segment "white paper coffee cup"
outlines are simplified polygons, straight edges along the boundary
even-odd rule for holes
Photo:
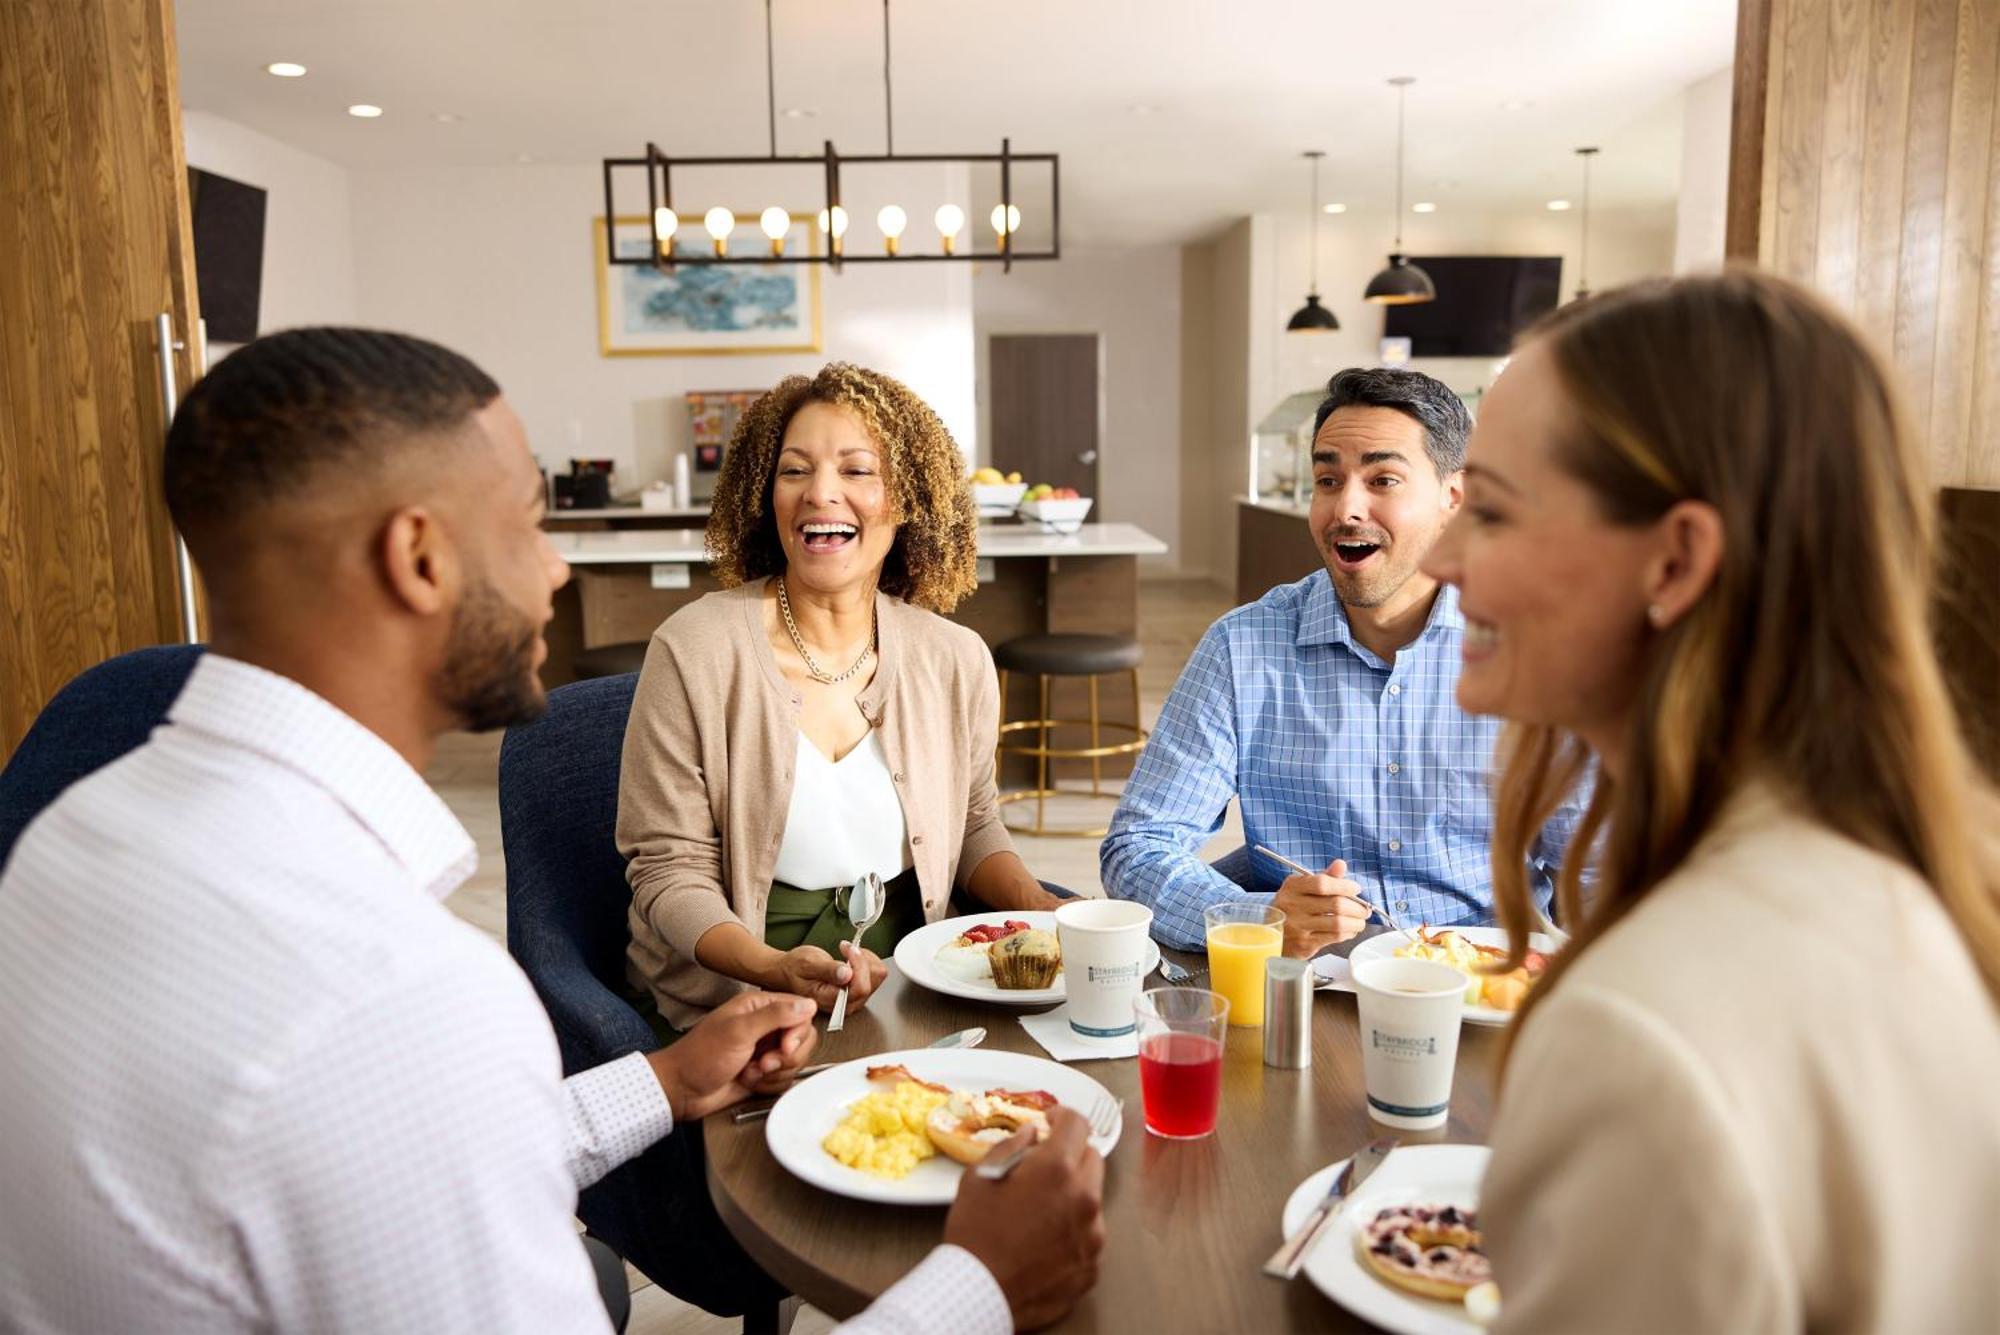
[[[1092,1038],[1120,1037],[1135,1030],[1134,1003],[1142,990],[1148,937],[1153,914],[1149,908],[1129,901],[1088,899],[1062,904],[1055,912],[1065,983],[1070,1028],[1077,1034]]]
[[[1433,961],[1391,958],[1363,961],[1352,968],[1357,997],[1366,1095],[1370,1116],[1387,1126],[1408,1129],[1429,1129],[1443,1125],[1448,1115],[1466,983],[1465,975],[1450,966]]]

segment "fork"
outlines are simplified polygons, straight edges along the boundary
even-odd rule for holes
[[[1102,1139],[1111,1134],[1122,1122],[1122,1100],[1104,1094],[1097,1097],[1088,1115],[1088,1122],[1092,1139]],[[991,1181],[1005,1180],[1037,1142],[1031,1138],[1027,1143],[1001,1156],[989,1156],[975,1167],[974,1171],[982,1178]]]
[[[1413,942],[1419,939],[1383,906],[1356,897],[1355,901],[1379,917],[1393,930],[1400,933]],[[1263,845],[1255,845],[1252,851],[1262,854],[1299,874],[1309,876],[1319,875]]]

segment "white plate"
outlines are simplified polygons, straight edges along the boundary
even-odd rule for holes
[[[1484,1146],[1435,1144],[1397,1148],[1340,1210],[1307,1257],[1303,1272],[1326,1296],[1353,1313],[1397,1335],[1478,1335],[1483,1329],[1468,1318],[1462,1305],[1422,1298],[1393,1287],[1367,1270],[1357,1254],[1356,1232],[1384,1208],[1405,1204],[1453,1205],[1475,1210],[1490,1151]],[[1280,1222],[1286,1237],[1299,1226],[1331,1187],[1335,1174],[1345,1168],[1345,1159],[1308,1177],[1287,1199]]]
[[[1039,1057],[1003,1051],[922,1049],[884,1053],[852,1061],[798,1083],[775,1104],[765,1124],[766,1143],[780,1164],[800,1179],[841,1196],[893,1204],[948,1205],[955,1197],[963,1167],[942,1154],[921,1163],[906,1176],[891,1182],[843,1165],[824,1151],[821,1143],[855,1101],[872,1091],[865,1076],[868,1067],[901,1064],[919,1079],[975,1091],[997,1088],[1047,1091],[1061,1103],[1087,1118],[1098,1099],[1112,1097],[1099,1082],[1069,1067]],[[1108,1156],[1122,1132],[1122,1118],[1107,1137],[1092,1137],[1091,1144]]]
[[[942,919],[909,933],[899,942],[893,956],[896,965],[909,980],[931,990],[950,996],[1016,1006],[1057,1005],[1067,998],[1062,976],[1050,987],[1038,989],[1001,989],[988,978],[972,980],[951,976],[935,962],[939,950],[974,925],[1020,921],[1036,929],[1056,933],[1055,914],[1046,910],[984,913]],[[1142,978],[1158,967],[1160,959],[1157,944],[1146,940]]]
[[[1350,963],[1356,965],[1372,959],[1391,958],[1398,947],[1408,943],[1401,933],[1386,931],[1355,946],[1348,956]],[[1507,932],[1499,927],[1456,926],[1432,930],[1456,932],[1475,945],[1507,947]],[[1515,1012],[1484,1006],[1466,1005],[1463,1010],[1463,1019],[1469,1023],[1498,1027],[1503,1027],[1513,1020]],[[1550,956],[1556,952],[1556,942],[1542,933],[1530,933],[1529,948]]]

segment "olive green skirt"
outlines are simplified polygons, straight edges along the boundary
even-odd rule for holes
[[[764,940],[771,947],[784,953],[805,945],[818,946],[838,961],[841,942],[853,939],[853,925],[846,913],[850,888],[806,890],[774,881],[767,900]],[[861,945],[886,961],[902,938],[925,924],[925,914],[915,868],[910,868],[884,884],[885,906],[879,919],[863,936]],[[650,993],[641,998],[629,998],[665,1047],[681,1035],[660,1014]]]

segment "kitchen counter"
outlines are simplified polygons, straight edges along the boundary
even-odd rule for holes
[[[1036,525],[983,525],[978,528],[977,547],[979,558],[995,560],[1054,557],[1133,557],[1167,553],[1166,543],[1133,524],[1085,524],[1074,534],[1045,533]],[[633,529],[596,532],[549,532],[550,545],[573,566],[678,564],[706,565],[704,533],[698,530],[653,530]]]

